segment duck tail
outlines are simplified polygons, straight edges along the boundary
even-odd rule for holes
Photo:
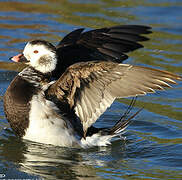
[[[103,129],[103,134],[105,130],[105,132],[109,135],[114,136],[120,135],[124,133],[124,130],[128,127],[131,122],[131,120],[144,108],[139,109],[137,112],[130,116],[129,116],[131,111],[133,108],[136,102],[137,97],[134,97],[131,102],[124,114],[123,114],[119,120],[113,127],[105,129]]]
[[[93,146],[106,146],[110,144],[113,137],[120,136],[124,133],[124,131],[128,126],[131,122],[131,120],[144,108],[139,109],[136,113],[130,116],[129,115],[134,106],[134,105],[136,101],[136,97],[134,98],[133,98],[130,104],[125,112],[114,126],[110,128],[96,128],[93,126],[90,127],[87,132],[86,139],[82,138],[81,142],[81,146],[85,148]]]

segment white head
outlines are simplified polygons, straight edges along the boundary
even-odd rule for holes
[[[40,40],[33,40],[35,41],[28,42],[24,49],[23,54],[26,59],[28,62],[27,64],[31,66],[35,69],[43,73],[48,73],[53,71],[56,67],[57,62],[56,49],[52,44],[46,41]]]

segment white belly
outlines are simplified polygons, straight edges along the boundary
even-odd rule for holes
[[[77,136],[74,131],[69,121],[64,120],[58,112],[58,108],[55,105],[55,104],[50,101],[46,100],[41,93],[37,95],[34,95],[31,101],[30,106],[31,107],[29,115],[29,125],[23,138],[29,140],[41,143],[57,145],[58,146],[73,146],[78,144],[80,140],[76,138]]]

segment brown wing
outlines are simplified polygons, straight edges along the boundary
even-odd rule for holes
[[[51,94],[56,94],[57,98],[61,101],[69,103],[70,108],[74,108],[77,115],[80,119],[83,125],[84,132],[86,132],[88,127],[90,127],[98,118],[113,102],[117,97],[123,98],[124,97],[129,97],[141,95],[145,95],[147,93],[153,93],[157,90],[162,90],[166,87],[170,87],[169,84],[173,84],[177,83],[173,80],[180,80],[181,78],[174,74],[170,73],[166,71],[157,70],[150,68],[137,66],[133,66],[128,64],[121,64],[110,62],[95,62],[91,61],[93,62],[80,63],[70,66],[66,71],[59,79],[58,81],[51,86],[48,93]]]

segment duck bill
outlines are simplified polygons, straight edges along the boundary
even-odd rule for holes
[[[18,55],[12,57],[9,59],[15,62],[28,62],[24,55],[22,54],[18,54]]]

